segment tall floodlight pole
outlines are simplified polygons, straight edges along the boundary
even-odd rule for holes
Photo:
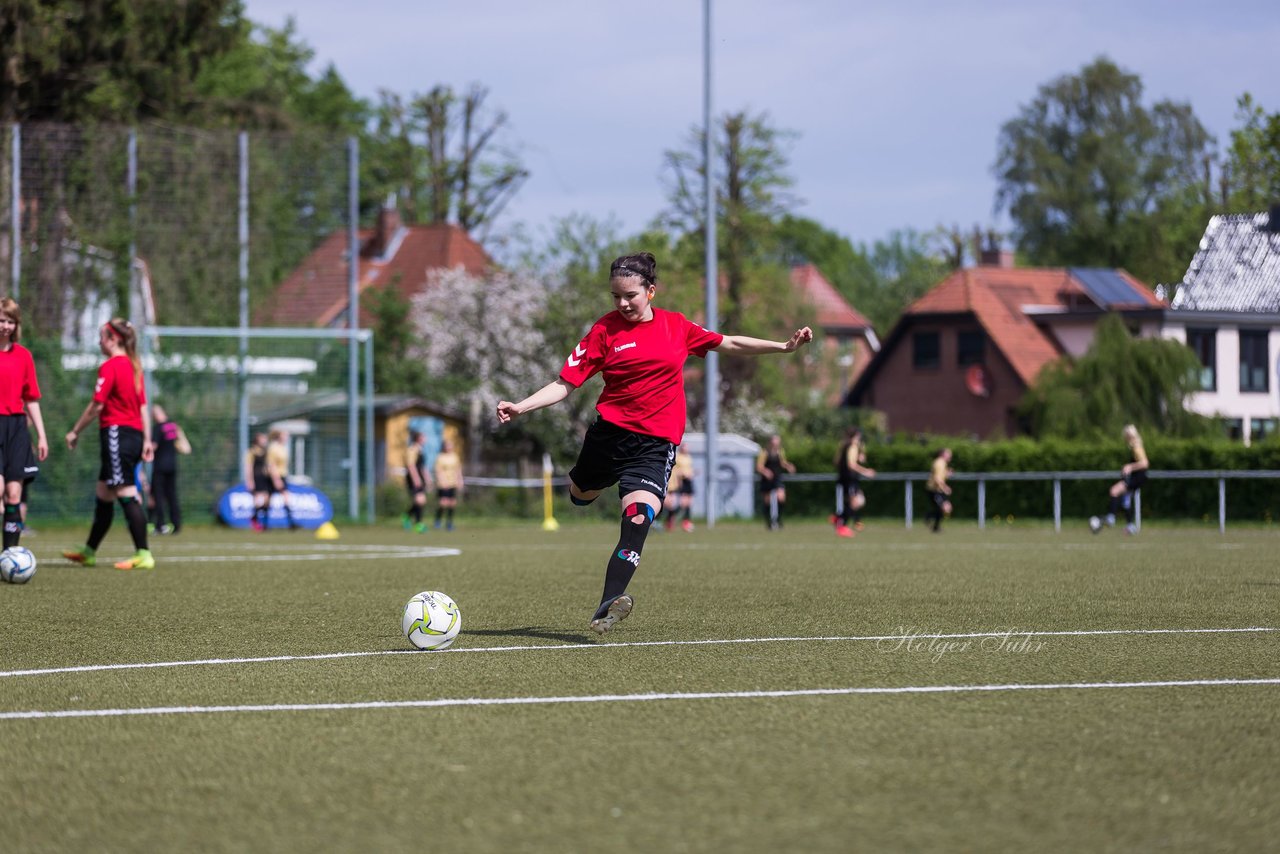
[[[350,334],[347,340],[349,357],[348,396],[348,481],[349,489],[348,512],[352,519],[359,518],[359,498],[358,393],[358,379],[359,367],[356,333],[359,321],[358,276],[359,250],[357,239],[358,198],[359,180],[359,155],[358,140],[355,136],[348,138],[349,174],[348,201],[348,327]]]
[[[717,287],[718,281],[715,194],[713,171],[712,83],[711,42],[711,0],[704,0],[704,178],[705,200],[705,274],[706,328],[714,332],[718,326]],[[719,388],[718,355],[714,350],[706,355],[706,428],[706,524],[708,528],[714,527],[717,513],[718,487],[718,454]]]
[[[23,246],[21,231],[21,125],[16,123],[12,125],[11,154],[12,159],[11,204],[11,245],[13,249],[11,253],[11,292],[13,299],[20,300],[21,264]]]
[[[239,343],[239,375],[237,433],[240,451],[245,452],[249,447],[248,365],[249,289],[248,285],[249,271],[249,215],[248,200],[249,152],[247,131],[238,133],[239,185],[238,205],[239,279],[239,328],[241,333]]]

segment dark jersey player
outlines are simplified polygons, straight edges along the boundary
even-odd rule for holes
[[[798,330],[785,342],[721,334],[702,328],[679,313],[652,306],[656,290],[656,264],[653,254],[643,253],[616,258],[610,269],[610,286],[615,310],[599,319],[568,356],[558,378],[518,403],[499,401],[497,419],[504,424],[521,415],[556,404],[596,373],[603,374],[604,386],[596,405],[598,417],[587,432],[576,464],[569,473],[571,502],[587,506],[609,487],[617,483],[622,507],[621,536],[606,565],[604,591],[589,626],[601,635],[631,612],[635,599],[625,591],[639,563],[648,530],[663,501],[676,451],[687,425],[683,368],[688,355],[703,357],[711,350],[746,355],[793,352],[813,338],[808,326]]]

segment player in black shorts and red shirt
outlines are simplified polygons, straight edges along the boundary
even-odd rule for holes
[[[21,309],[16,301],[6,298],[0,301],[0,495],[3,499],[3,549],[18,546],[23,528],[22,508],[25,484],[38,473],[39,463],[48,457],[48,445],[39,403],[41,396],[31,352],[18,343],[21,332]],[[27,415],[37,432],[36,447],[32,448]]]
[[[696,325],[679,313],[653,307],[656,290],[656,263],[653,254],[643,253],[616,258],[610,269],[610,288],[616,310],[599,319],[569,355],[557,379],[518,403],[499,401],[496,417],[503,425],[517,416],[556,404],[596,373],[603,373],[604,387],[596,405],[599,417],[587,431],[577,462],[569,474],[571,500],[578,505],[588,505],[605,489],[617,483],[622,505],[621,537],[607,564],[603,596],[589,626],[601,635],[631,612],[635,599],[625,591],[639,563],[648,530],[663,501],[677,447],[687,426],[683,367],[690,354],[704,357],[709,350],[748,355],[792,352],[813,339],[810,327],[799,329],[785,342],[719,334]]]
[[[64,558],[89,567],[96,563],[96,550],[112,524],[114,515],[113,499],[121,504],[135,547],[135,555],[114,565],[118,570],[153,569],[156,563],[148,547],[146,521],[135,480],[135,468],[140,460],[151,461],[154,451],[150,436],[150,416],[147,406],[141,363],[137,353],[137,334],[131,322],[115,317],[100,328],[100,348],[107,359],[100,367],[93,397],[66,437],[67,448],[75,450],[81,432],[95,419],[99,420],[101,466],[95,492],[96,502],[94,517],[86,545],[79,549],[63,551]]]

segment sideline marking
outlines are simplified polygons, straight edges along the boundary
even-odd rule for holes
[[[1244,628],[1072,630],[1058,631],[1018,631],[1013,629],[968,633],[916,633],[892,635],[784,637],[591,643],[460,648],[453,648],[431,653],[435,655],[500,652],[581,650],[670,646],[688,646],[798,642],[846,642],[930,639],[958,639],[1014,636],[1023,637],[1189,634],[1262,633],[1280,632],[1280,627],[1248,627]],[[0,678],[118,670],[322,660],[379,656],[420,655],[426,651],[415,650],[388,650],[296,655],[88,665],[0,671]]]
[[[210,714],[242,712],[337,711],[456,707],[597,703],[620,703],[687,700],[788,698],[812,696],[826,696],[994,692],[1040,690],[1077,690],[1280,685],[1280,677],[1273,678],[1173,680],[1139,682],[1108,682],[970,685],[904,686],[900,687],[859,687],[731,692],[653,693],[642,694],[492,698],[453,698],[447,699],[342,703],[151,707],[138,708],[0,712],[0,720],[64,718],[115,717],[153,715]]]

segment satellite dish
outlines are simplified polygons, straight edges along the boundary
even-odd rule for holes
[[[984,398],[990,395],[989,378],[987,372],[983,366],[975,364],[970,366],[965,373],[964,379],[967,390],[975,396]]]

